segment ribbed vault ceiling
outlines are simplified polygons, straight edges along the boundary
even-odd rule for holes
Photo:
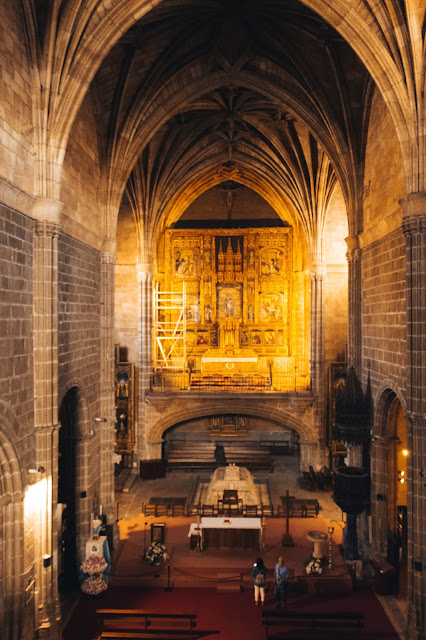
[[[165,0],[131,28],[110,51],[96,75],[93,84],[103,159],[109,175],[111,202],[120,197],[132,170],[130,188],[137,197],[130,197],[147,239],[158,233],[160,226],[177,220],[186,206],[206,189],[229,178],[255,189],[284,217],[303,228],[313,251],[323,225],[325,212],[336,178],[340,181],[349,211],[356,211],[362,189],[362,166],[368,108],[372,85],[369,75],[345,41],[321,18],[296,0]]]

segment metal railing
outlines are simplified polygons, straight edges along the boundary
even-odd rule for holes
[[[228,376],[219,374],[205,375],[188,371],[162,369],[153,374],[151,384],[151,390],[155,392],[175,392],[184,391],[194,393],[213,393],[217,392],[242,393],[282,393],[308,395],[311,390],[308,376],[293,376],[282,374],[275,374],[271,377],[267,374],[253,374]]]

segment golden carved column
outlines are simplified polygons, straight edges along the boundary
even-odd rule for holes
[[[55,639],[60,637],[60,613],[57,583],[57,554],[58,524],[57,512],[58,454],[58,251],[58,239],[60,231],[60,218],[63,206],[60,202],[47,198],[37,198],[32,215],[35,219],[33,269],[33,286],[34,294],[33,311],[34,333],[34,390],[35,442],[36,467],[45,469],[39,482],[41,490],[39,504],[39,525],[36,533],[34,566],[36,581],[36,626],[39,638]],[[50,563],[48,567],[43,566],[43,556],[50,556]]]
[[[410,454],[407,475],[408,501],[408,546],[407,639],[412,640],[419,640],[426,637],[426,559],[424,551],[426,547],[426,358],[426,298],[425,294],[426,272],[426,193],[413,193],[400,202],[404,214],[403,229],[406,240],[407,347],[406,386],[406,408],[407,432]]]

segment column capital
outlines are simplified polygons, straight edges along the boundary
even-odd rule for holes
[[[313,262],[311,263],[310,272],[311,278],[323,279],[326,275],[326,264],[323,262]]]
[[[404,217],[402,223],[402,227],[404,235],[408,237],[414,234],[426,232],[426,212],[425,214],[413,215]]]
[[[111,254],[116,255],[117,241],[113,239],[104,239],[102,245],[102,249],[101,249],[103,253]]]
[[[152,275],[153,271],[153,267],[152,263],[148,263],[144,262],[146,263],[137,263],[136,268],[138,280],[140,281],[145,277],[148,275]]]
[[[406,217],[421,216],[426,216],[426,192],[415,192],[408,195],[400,200],[399,199],[399,203],[402,209],[404,218]]]
[[[346,257],[347,261],[349,264],[353,263],[357,263],[361,261],[362,250],[360,249],[352,249],[346,253]]]
[[[353,235],[346,238],[345,237],[345,241],[347,245],[348,253],[356,252],[361,250],[360,245],[360,240],[358,235]]]
[[[55,199],[46,197],[38,196],[34,204],[32,214],[35,220],[53,225],[59,228],[61,221],[61,216],[64,206],[64,204]]]

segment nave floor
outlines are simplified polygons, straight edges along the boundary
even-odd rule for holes
[[[102,598],[109,599],[116,593],[116,600],[134,593],[145,594],[150,593],[165,594],[165,586],[171,586],[174,594],[187,593],[195,587],[221,610],[226,599],[237,599],[238,607],[244,599],[244,607],[250,605],[252,588],[250,574],[252,565],[259,553],[254,549],[211,549],[201,552],[189,548],[188,527],[195,518],[158,518],[142,515],[142,504],[157,496],[189,497],[193,494],[198,478],[197,474],[185,472],[174,472],[161,479],[142,481],[138,477],[129,493],[116,493],[119,517],[120,544],[114,553],[112,574],[109,589]],[[311,579],[307,594],[294,594],[294,605],[304,600],[315,603],[326,597],[330,602],[339,597],[335,594],[336,586],[342,600],[341,606],[346,608],[346,595],[351,596],[351,580],[337,546],[342,540],[342,514],[329,493],[304,491],[297,485],[298,461],[290,456],[277,456],[273,473],[268,475],[272,503],[278,505],[287,488],[297,498],[317,498],[322,508],[317,518],[290,518],[290,532],[295,543],[294,547],[282,547],[281,540],[286,528],[285,518],[266,518],[264,548],[261,554],[268,568],[272,569],[279,554],[283,555],[294,576],[305,577],[305,564],[312,550],[312,543],[307,540],[309,530],[327,531],[330,523],[334,526],[332,549],[333,568],[328,577],[322,576],[315,580],[321,580],[320,588],[332,591],[329,595],[319,594]],[[144,548],[150,542],[150,525],[156,522],[165,522],[165,541],[170,557],[170,574],[165,567],[159,570],[148,565],[142,560]],[[380,615],[384,614],[379,599],[402,638],[403,617],[391,597],[374,597]],[[391,626],[386,640],[396,640],[398,636],[393,634]],[[259,635],[245,636],[264,639],[264,629],[259,630]],[[228,636],[224,631],[219,637],[237,640],[237,636]],[[256,481],[262,480],[266,474],[255,474]],[[157,607],[167,606],[159,596]],[[328,554],[329,550],[327,542],[324,546],[324,553]],[[79,606],[89,607],[83,598]],[[147,608],[148,604],[144,597],[142,607]],[[63,635],[69,640],[72,636]]]

